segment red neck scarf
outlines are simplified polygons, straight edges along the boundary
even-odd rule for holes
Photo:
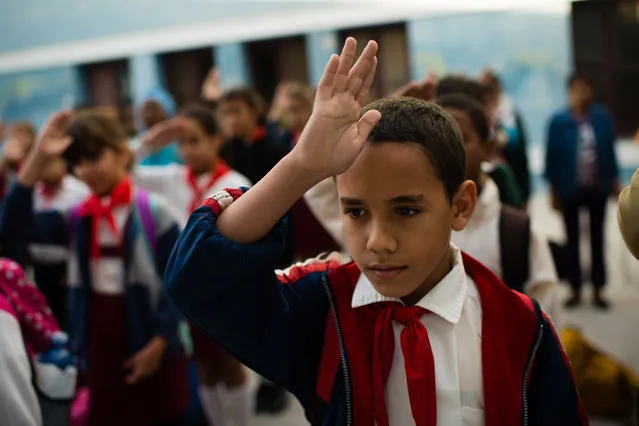
[[[434,359],[427,331],[420,319],[422,315],[431,313],[417,306],[407,307],[397,303],[378,303],[364,308],[377,313],[374,334],[373,363],[373,393],[375,418],[378,426],[389,426],[388,414],[386,404],[385,388],[392,366],[395,344],[392,320],[396,321],[403,326],[400,337],[404,361],[408,390],[412,413],[416,426],[436,426],[437,422],[436,403],[436,391]]]
[[[216,168],[211,174],[210,178],[202,188],[198,184],[197,177],[191,168],[187,166],[187,182],[192,192],[192,199],[189,208],[189,213],[192,212],[198,208],[206,196],[206,192],[222,177],[228,173],[231,169],[222,159],[218,159]]]
[[[37,187],[37,191],[42,197],[43,201],[43,205],[46,207],[50,206],[52,202],[54,197],[58,194],[62,186],[62,181],[54,186],[48,186],[42,182],[38,182]]]
[[[132,197],[132,185],[129,178],[127,177],[116,185],[110,195],[110,198],[107,203],[103,203],[103,200],[96,194],[91,195],[83,204],[80,208],[80,216],[92,218],[91,253],[91,257],[95,259],[100,257],[99,230],[100,223],[103,218],[107,221],[109,227],[118,240],[120,240],[120,235],[113,211],[113,207],[126,205],[130,204]]]
[[[265,137],[267,132],[265,127],[264,126],[260,126],[255,129],[252,134],[250,138],[247,142],[249,144],[254,144],[256,143]]]

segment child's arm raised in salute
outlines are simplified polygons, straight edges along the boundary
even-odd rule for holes
[[[17,182],[13,184],[3,204],[0,220],[0,241],[2,245],[10,245],[14,248],[28,243],[29,233],[33,228],[35,216],[33,201],[33,187],[40,178],[42,170],[47,161],[54,157],[62,154],[71,143],[71,138],[66,134],[66,130],[72,118],[72,114],[66,110],[55,114],[47,121],[39,135],[35,145],[18,174]]]
[[[296,148],[255,186],[229,206],[230,202],[239,197],[241,190],[217,194],[192,214],[174,249],[166,269],[165,286],[177,308],[247,366],[293,393],[307,409],[313,397],[329,304],[327,295],[320,281],[326,278],[324,272],[311,273],[291,284],[281,284],[273,271],[275,262],[284,247],[285,231],[284,214],[308,189],[325,178],[345,171],[355,160],[362,149],[369,133],[379,119],[380,113],[372,110],[360,118],[360,110],[370,87],[376,67],[376,43],[370,42],[356,64],[352,66],[356,44],[354,39],[349,38],[340,57],[332,56],[320,83],[313,115]]]

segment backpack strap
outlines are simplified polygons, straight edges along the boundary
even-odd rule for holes
[[[530,262],[529,258],[531,235],[530,217],[524,212],[513,208],[506,205],[502,205],[500,214],[499,231],[499,239],[501,259],[502,275],[503,282],[510,288],[516,291],[523,293],[525,283],[528,281],[530,273]]]
[[[156,260],[157,251],[155,210],[149,192],[141,188],[136,188],[134,207],[132,210],[132,217],[136,229],[141,230],[147,249],[151,255],[152,259]]]
[[[69,240],[76,234],[77,227],[79,223],[80,219],[80,211],[82,203],[77,204],[69,209],[67,215],[67,221]]]

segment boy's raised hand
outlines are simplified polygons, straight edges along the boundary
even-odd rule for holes
[[[68,148],[72,141],[71,137],[67,135],[67,129],[73,117],[71,111],[62,111],[53,114],[46,123],[38,135],[36,142],[36,155],[45,156],[55,156],[60,155]]]
[[[185,120],[179,117],[158,123],[146,132],[142,139],[142,144],[147,147],[153,150],[158,150],[166,146],[177,139],[179,137],[185,126]]]
[[[332,55],[319,82],[312,115],[303,132],[293,152],[299,165],[309,172],[322,177],[334,176],[345,172],[353,163],[363,148],[369,134],[381,117],[378,111],[370,110],[360,117],[360,112],[370,90],[377,64],[377,42],[370,41],[355,64],[353,65],[357,42],[350,36],[346,41],[340,56]]]

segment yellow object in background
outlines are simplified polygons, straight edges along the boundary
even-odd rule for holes
[[[617,419],[626,419],[632,415],[639,386],[639,377],[626,366],[587,341],[579,330],[568,327],[561,334],[561,340],[574,373],[578,388],[588,415],[604,418]]]

